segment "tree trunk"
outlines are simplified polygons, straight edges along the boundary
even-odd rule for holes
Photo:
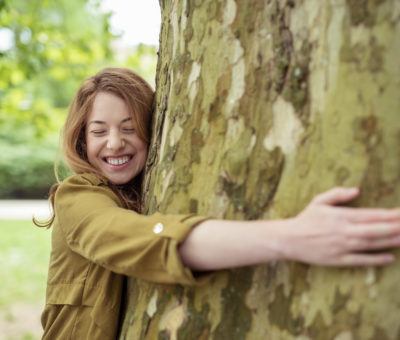
[[[336,185],[360,186],[362,194],[354,205],[392,207],[400,204],[400,2],[396,0],[280,0],[185,0],[181,1],[161,0],[162,18],[153,140],[147,169],[146,204],[148,212],[193,213],[227,219],[288,218],[300,212],[314,195]],[[398,262],[385,268],[332,269],[285,262],[225,271],[216,274],[206,286],[195,288],[159,285],[131,279],[122,335],[122,339],[271,339],[370,340],[400,339],[400,266]]]

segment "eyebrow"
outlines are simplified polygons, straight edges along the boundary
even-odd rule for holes
[[[94,120],[88,123],[90,124],[87,125],[96,124],[106,124],[106,122],[104,121],[98,120]],[[128,121],[131,121],[132,119],[133,118],[129,117],[124,119],[119,123],[124,123]]]

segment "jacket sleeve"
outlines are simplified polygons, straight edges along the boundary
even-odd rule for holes
[[[195,279],[190,269],[182,264],[178,251],[178,247],[193,227],[206,218],[190,215],[165,215],[158,213],[150,216],[142,215],[130,210],[120,207],[120,200],[109,187],[103,184],[93,176],[76,175],[65,180],[56,191],[55,208],[56,218],[70,248],[89,260],[114,272],[125,275],[132,276],[155,282],[166,283],[197,284],[205,277]]]

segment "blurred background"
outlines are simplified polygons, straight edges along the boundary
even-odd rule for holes
[[[46,200],[49,188],[55,181],[53,165],[58,153],[59,131],[64,121],[69,104],[80,83],[87,77],[108,66],[119,66],[133,69],[154,85],[160,22],[160,10],[157,0],[57,0],[0,0],[0,339],[39,339],[41,332],[39,317],[43,307],[45,286],[50,246],[49,242],[51,231],[35,227],[31,221],[32,215],[45,219],[48,215],[48,205]]]

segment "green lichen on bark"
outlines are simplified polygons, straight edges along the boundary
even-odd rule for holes
[[[373,73],[381,72],[384,64],[385,46],[379,43],[379,40],[373,30],[381,24],[376,18],[380,16],[380,21],[387,21],[390,19],[388,11],[384,9],[389,6],[387,1],[380,1],[362,0],[366,3],[361,7],[358,1],[349,0],[348,2],[350,19],[350,24],[355,25],[363,24],[371,28],[371,33],[369,39],[352,43],[351,44],[349,32],[353,27],[346,21],[343,22],[344,38],[344,43],[341,48],[340,52],[341,60],[345,62],[353,63],[356,68],[360,70],[366,69]]]
[[[361,142],[363,146],[365,146],[367,152],[371,152],[374,148],[376,146],[381,142],[381,134],[378,128],[378,121],[377,117],[372,114],[368,116],[360,117],[355,118],[353,124],[354,138],[357,142]]]
[[[195,162],[199,163],[200,161],[200,151],[204,145],[204,142],[202,134],[200,130],[196,128],[192,130],[191,137],[191,162]]]
[[[308,41],[303,42],[301,50],[293,55],[294,63],[290,65],[290,67],[288,71],[286,83],[282,93],[284,98],[288,101],[292,103],[295,109],[299,114],[304,124],[306,124],[309,113],[308,109],[306,107],[308,96],[308,81],[311,47]]]
[[[334,302],[331,308],[332,313],[336,314],[337,313],[341,310],[345,309],[346,305],[346,304],[349,300],[350,295],[348,294],[343,294],[339,291],[341,290],[337,288],[335,294]]]
[[[351,46],[349,39],[345,37],[345,42],[342,47],[340,51],[341,60],[345,62],[353,63],[357,69],[362,70],[367,69],[374,73],[382,71],[382,68],[384,63],[385,47],[381,45],[379,45],[374,37],[371,37],[368,43],[363,44],[361,43],[357,43]]]
[[[141,331],[140,338],[143,339],[145,338],[147,333],[148,333],[148,329],[151,319],[147,313],[148,312],[144,312],[142,316],[141,329]]]
[[[229,274],[229,279],[228,284],[222,291],[221,297],[222,313],[224,315],[216,329],[213,335],[213,339],[225,339],[246,340],[246,334],[251,327],[251,318],[252,320],[251,312],[244,302],[245,295],[251,286],[252,269],[248,268],[237,270],[232,270]]]
[[[275,325],[280,329],[284,329],[294,335],[300,335],[303,330],[304,326],[304,320],[301,316],[294,318],[291,314],[291,307],[293,295],[292,293],[288,295],[285,294],[283,285],[279,285],[275,290],[275,294],[273,302],[268,305],[269,314],[269,319],[271,324]]]
[[[367,26],[373,26],[376,21],[376,16],[379,5],[385,3],[385,0],[346,0],[349,8],[350,17],[352,25],[356,25],[363,24]]]
[[[357,118],[354,121],[354,139],[358,142],[362,143],[368,156],[368,161],[363,178],[360,184],[360,188],[363,193],[368,193],[368,195],[364,195],[356,201],[356,204],[372,206],[380,205],[385,201],[381,198],[389,197],[394,194],[392,183],[387,183],[383,178],[383,161],[380,155],[382,146],[382,134],[377,117],[372,114],[368,116]]]
[[[325,323],[323,318],[321,312],[318,312],[318,313],[314,320],[313,319],[313,324],[307,332],[311,338],[317,340],[334,339],[333,336],[334,336],[332,331],[329,330],[333,328],[331,328]]]
[[[246,188],[245,188],[244,184],[238,184],[220,176],[220,180],[222,181],[222,186],[228,197],[229,197],[232,204],[238,212],[239,211],[243,211],[244,207],[245,192]]]
[[[162,331],[158,334],[157,340],[170,340],[170,334],[169,336],[168,331],[164,330]]]
[[[161,133],[165,117],[165,113],[167,109],[168,105],[168,98],[166,94],[162,99],[161,102],[160,108],[156,111],[157,113],[156,120],[155,118],[156,125],[154,131],[153,129],[153,134],[159,138],[161,138]]]
[[[244,42],[248,41],[253,38],[255,32],[258,28],[258,18],[263,15],[265,7],[263,3],[257,0],[240,0],[236,1],[238,9],[239,9],[236,14],[235,19],[231,26],[234,36],[238,39]]]
[[[308,100],[308,81],[310,58],[312,47],[310,42],[306,40],[303,41],[300,50],[295,50],[293,39],[296,39],[290,29],[290,16],[292,11],[295,6],[293,2],[276,1],[270,4],[271,9],[269,13],[272,26],[272,33],[269,33],[273,41],[274,63],[274,77],[273,75],[274,91],[279,94],[282,93],[283,97],[288,101],[292,103],[298,114],[305,125],[309,115],[309,111],[307,106]]]
[[[193,304],[194,297],[193,293],[189,291],[188,296],[188,307],[186,315],[187,319],[181,326],[178,330],[178,339],[200,339],[208,339],[210,331],[210,323],[208,314],[209,312],[209,303],[203,303],[201,311],[197,311]]]
[[[378,72],[382,70],[382,66],[384,63],[384,61],[385,47],[377,43],[375,38],[373,36],[370,41],[370,51],[369,64],[369,68],[373,73]]]
[[[255,181],[253,181],[251,186],[252,190],[246,193],[245,216],[246,219],[256,219],[261,217],[272,200],[277,189],[278,184],[284,168],[284,155],[279,147],[271,151],[256,147],[252,154],[254,158],[252,162],[253,164],[257,164],[258,173],[255,174]],[[250,179],[246,182],[250,185]]]
[[[350,175],[350,171],[347,167],[343,166],[340,166],[336,171],[336,177],[335,184],[339,186],[344,185],[349,177]]]
[[[367,166],[361,183],[360,184],[360,190],[364,195],[357,200],[356,203],[365,206],[393,206],[387,198],[390,198],[395,192],[392,183],[388,183],[383,180],[383,160],[376,155],[371,155],[370,159]],[[383,202],[388,202],[386,204]]]
[[[383,340],[390,340],[390,338],[387,334],[387,332],[383,329],[379,327],[376,327],[375,330],[374,334],[372,338],[372,339]]]
[[[225,155],[227,177],[220,177],[219,180],[222,184],[222,188],[230,200],[235,209],[243,213],[246,219],[255,219],[260,217],[272,199],[283,170],[284,157],[279,147],[269,152],[263,148],[257,148],[253,153],[255,159],[252,164],[263,163],[257,166],[257,173],[248,167],[248,161],[244,149],[248,149],[251,136],[251,134],[243,138],[249,138],[245,144],[239,137],[238,144],[241,147],[230,149]],[[251,155],[247,156],[251,159]]]
[[[248,171],[248,153],[246,150],[250,147],[251,143],[252,136],[254,136],[254,129],[246,128],[242,133],[235,143],[232,146],[225,154],[224,159],[226,163],[225,169],[230,180],[235,182],[242,182],[246,175]]]
[[[270,19],[273,30],[272,34],[274,54],[274,86],[276,92],[280,93],[285,85],[286,79],[291,61],[291,56],[293,49],[292,33],[287,25],[287,20],[288,12],[285,7],[284,8],[278,0],[271,3]]]
[[[194,214],[198,212],[198,200],[191,198],[189,202],[189,209],[190,213],[194,213]]]

